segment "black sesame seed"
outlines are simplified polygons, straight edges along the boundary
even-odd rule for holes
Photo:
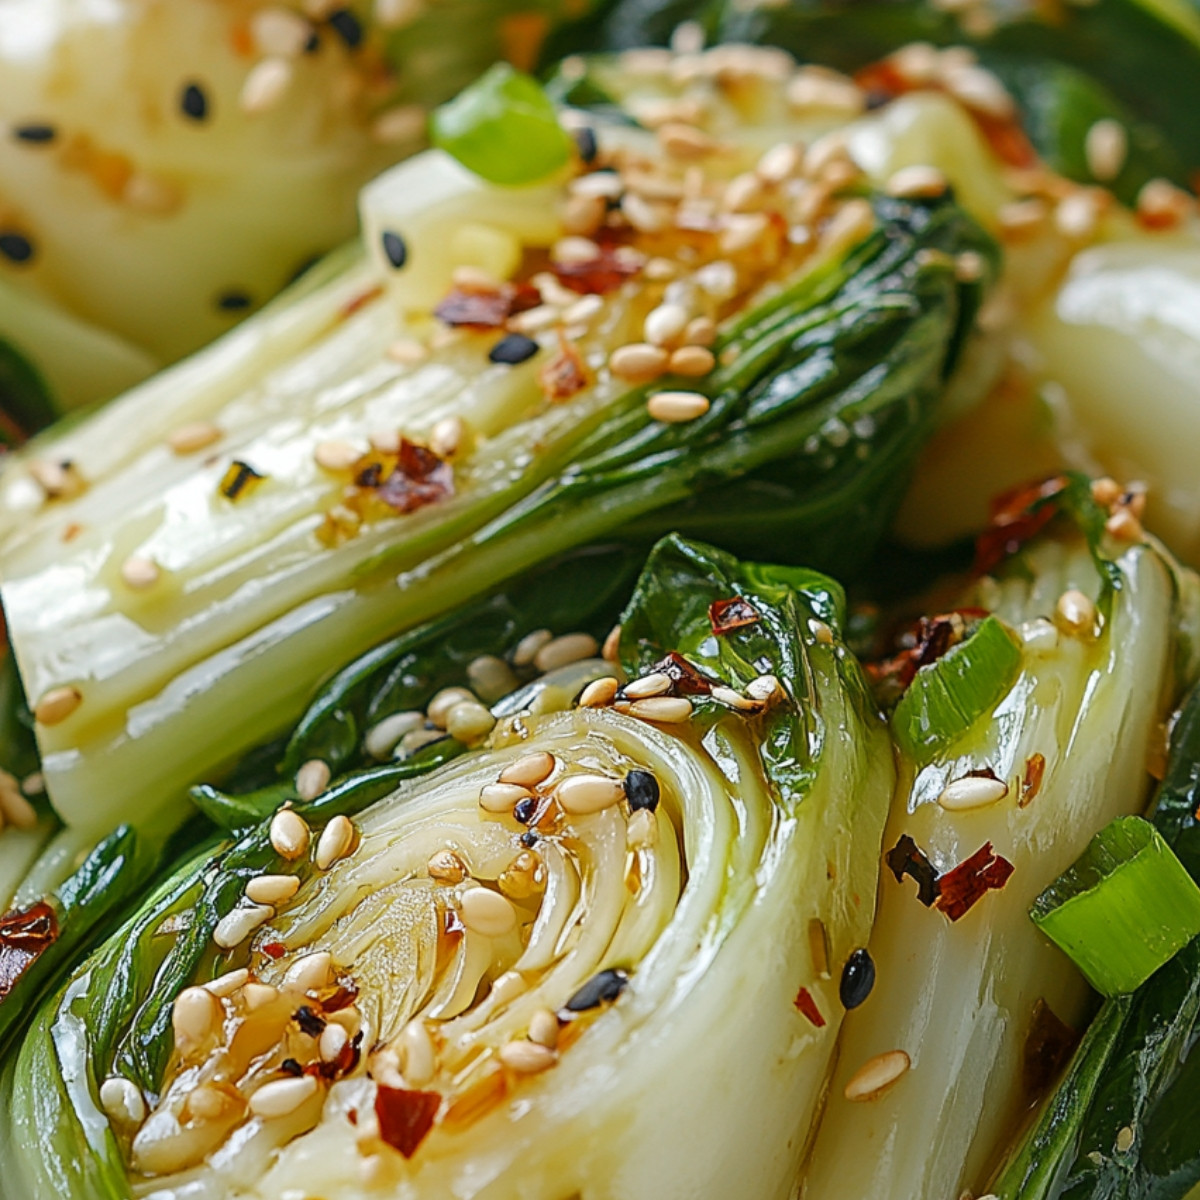
[[[535,797],[527,797],[515,803],[513,811],[514,819],[523,824],[529,824],[535,817],[537,813],[538,803]]]
[[[622,785],[631,810],[635,811],[645,809],[652,812],[657,809],[660,799],[660,788],[657,780],[651,773],[643,770],[633,770],[626,775]]]
[[[539,835],[535,832],[531,830],[521,835],[518,839],[521,845],[527,848],[533,848],[539,840]]]
[[[343,8],[335,11],[328,16],[328,23],[338,34],[349,48],[353,49],[358,47],[363,41],[363,28],[359,19],[351,10]]]
[[[596,158],[598,151],[598,145],[595,132],[591,127],[583,126],[571,132],[581,159],[584,163],[590,165]]]
[[[628,983],[628,973],[618,968],[611,968],[600,971],[579,988],[566,1003],[564,1007],[567,1012],[583,1012],[597,1007],[603,1003],[616,1000]]]
[[[400,235],[391,231],[384,231],[382,235],[382,243],[385,254],[393,267],[397,270],[403,268],[406,263],[408,254],[406,243]]]
[[[51,124],[31,123],[22,126],[18,126],[13,129],[13,134],[16,139],[28,143],[42,145],[52,142],[57,137],[57,129]]]
[[[29,238],[22,234],[12,231],[0,232],[0,254],[14,263],[21,264],[28,262],[34,256],[34,247]]]
[[[839,997],[844,1008],[850,1010],[858,1007],[867,999],[873,989],[876,977],[875,965],[867,949],[859,948],[852,953],[845,964],[839,986]]]
[[[217,307],[223,311],[232,312],[244,311],[252,306],[252,300],[249,294],[239,289],[229,289],[218,296],[216,301]]]
[[[313,1037],[319,1037],[326,1027],[327,1022],[306,1004],[298,1009],[296,1015],[296,1021],[302,1032]]]
[[[320,49],[321,41],[318,31],[314,29],[309,36],[303,48],[303,52],[308,55],[314,54]]]
[[[302,1076],[304,1072],[302,1065],[294,1058],[289,1057],[283,1060],[279,1068],[286,1074],[297,1077]]]
[[[494,345],[488,355],[490,361],[497,364],[516,365],[527,361],[537,353],[540,347],[536,341],[524,335],[514,333],[507,335]]]
[[[206,119],[208,114],[208,98],[201,85],[194,82],[188,82],[184,87],[180,97],[180,109],[185,116],[196,121],[202,121]]]

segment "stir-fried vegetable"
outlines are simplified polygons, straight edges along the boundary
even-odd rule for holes
[[[466,1196],[519,1186],[523,1195],[554,1197],[576,1188],[623,1196],[790,1195],[844,1008],[871,988],[865,958],[879,835],[893,778],[887,739],[859,670],[838,639],[843,607],[836,584],[804,570],[748,566],[703,547],[670,538],[654,551],[621,624],[622,687],[593,685],[571,712],[527,700],[495,729],[489,746],[409,781],[368,805],[372,792],[351,779],[189,859],[44,1007],[4,1080],[4,1187],[27,1196],[130,1195],[131,1176],[158,1195],[324,1193],[391,1194],[400,1184]],[[712,616],[737,603],[737,624]],[[711,1080],[720,1079],[724,1102],[712,1104]]]
[[[982,606],[1021,637],[1021,669],[1004,696],[929,762],[904,754],[889,828],[880,909],[869,946],[881,980],[870,1002],[847,1019],[830,1099],[806,1177],[807,1198],[957,1196],[967,1187],[979,1195],[1032,1097],[1051,1080],[1087,1014],[1087,988],[1072,963],[1040,934],[1027,916],[1032,901],[1079,856],[1095,833],[1115,816],[1141,811],[1147,797],[1146,764],[1160,734],[1165,706],[1181,683],[1176,666],[1194,638],[1196,580],[1152,544],[1096,544],[1111,561],[1100,604],[1101,580],[1088,541],[1077,534],[1043,534],[1000,576],[986,576],[960,600],[969,612]],[[857,1102],[850,1086],[865,1060],[892,1050],[909,1054],[913,1067],[902,1086],[868,1103]],[[952,641],[963,615],[951,613],[925,623],[922,640],[897,663]],[[1009,522],[1003,535],[1017,545],[1031,530]]]
[[[563,550],[615,532],[644,543],[672,527],[737,546],[848,567],[863,560],[888,519],[991,273],[991,244],[950,198],[825,197],[816,218],[803,218],[781,190],[775,219],[761,214],[745,229],[738,214],[699,231],[687,255],[672,232],[636,218],[615,243],[560,238],[562,187],[502,192],[434,151],[372,184],[362,201],[372,262],[330,266],[212,348],[40,446],[4,475],[4,600],[12,640],[35,714],[49,796],[66,822],[103,832],[125,819],[140,823],[295,718],[323,671]],[[597,127],[602,150],[574,183],[607,187],[655,170],[655,142],[619,126]],[[702,159],[715,191],[759,156],[771,133],[727,105],[713,121],[728,150]],[[521,323],[522,308],[540,298],[556,328]],[[514,279],[480,281],[481,263]],[[965,254],[974,269],[960,281],[955,261]]]

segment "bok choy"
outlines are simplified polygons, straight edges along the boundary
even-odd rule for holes
[[[780,83],[764,78],[766,108],[747,112],[710,80],[711,151],[681,158],[645,131],[594,118],[571,177],[508,190],[486,184],[440,151],[421,156],[369,185],[361,197],[367,256],[349,251],[307,275],[294,291],[224,339],[85,420],[50,435],[6,470],[0,489],[2,597],[21,674],[31,699],[50,800],[66,823],[102,834],[123,820],[143,823],[295,720],[329,666],[454,607],[558,552],[614,533],[643,545],[670,528],[826,566],[859,564],[884,528],[994,270],[993,244],[949,196],[905,199],[872,194],[846,159],[813,199],[780,186],[761,212],[701,214],[681,193],[684,175],[701,181],[704,210],[779,137]],[[605,221],[603,195],[617,189],[623,213],[592,238],[565,233],[565,219]]]
[[[670,537],[653,551],[622,620],[617,675],[584,689],[579,705],[534,691],[517,697],[484,746],[377,793],[352,778],[188,857],[42,1009],[3,1078],[4,1195],[278,1196],[293,1190],[353,1197],[415,1192],[559,1197],[577,1190],[600,1197],[791,1195],[843,1013],[839,992],[844,964],[861,959],[873,909],[878,843],[894,778],[888,739],[859,668],[839,640],[844,608],[838,586],[808,570],[744,565],[716,550]],[[732,601],[741,607],[736,626],[713,617]]]

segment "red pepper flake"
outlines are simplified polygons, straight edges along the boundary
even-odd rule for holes
[[[443,914],[443,934],[447,936],[457,936],[465,933],[465,928],[456,909],[446,908]]]
[[[558,352],[539,369],[538,380],[544,394],[551,402],[562,402],[570,398],[587,386],[588,377],[582,358],[574,344],[560,334]]]
[[[805,987],[801,987],[794,1001],[795,1006],[815,1027],[820,1028],[825,1026],[826,1022],[809,990]]]
[[[51,906],[44,902],[39,902],[26,910],[9,912],[0,918],[0,1001],[8,996],[29,967],[57,940],[59,933],[57,914]]]
[[[375,1108],[382,1140],[398,1151],[407,1159],[411,1158],[430,1131],[442,1103],[441,1093],[389,1087],[381,1084],[377,1089]]]
[[[1055,476],[1045,480],[1014,489],[999,496],[992,501],[988,528],[977,538],[974,569],[977,574],[986,574],[1019,550],[1051,521],[1058,512],[1058,506],[1054,501],[1068,488],[1069,480],[1063,476]]]
[[[651,672],[666,674],[672,681],[672,691],[679,695],[710,695],[713,685],[689,662],[676,652],[673,651],[650,668]]]
[[[1006,883],[1015,869],[1009,861],[994,853],[992,843],[988,842],[969,858],[939,878],[939,894],[935,905],[952,921],[960,920],[989,890],[1000,890]]]
[[[351,983],[339,981],[339,986],[332,996],[322,1002],[322,1007],[328,1013],[337,1012],[353,1004],[358,997],[358,988]]]
[[[986,610],[978,608],[965,608],[922,618],[898,640],[904,648],[897,654],[879,662],[866,664],[867,673],[876,685],[885,685],[889,691],[888,700],[896,700],[911,683],[918,669],[937,661],[950,649],[965,639],[970,631],[971,623],[985,618],[988,614]]]
[[[341,320],[347,319],[384,295],[385,290],[382,285],[376,285],[365,290],[345,303],[340,311]]]
[[[355,1070],[361,1058],[362,1033],[360,1032],[351,1040],[344,1043],[336,1058],[329,1062],[316,1062],[305,1068],[305,1073],[330,1081],[346,1076]]]
[[[502,327],[511,316],[537,306],[541,303],[540,292],[530,284],[503,283],[493,289],[454,287],[435,309],[435,315],[447,325],[483,330]]]
[[[1042,785],[1045,769],[1045,756],[1040,753],[1035,753],[1026,760],[1025,768],[1018,805],[1019,808],[1024,808],[1036,797]]]
[[[638,273],[640,265],[636,259],[620,255],[612,247],[604,246],[595,258],[579,262],[553,262],[550,267],[558,280],[566,287],[579,294],[605,294],[616,289],[628,278]]]
[[[286,955],[287,951],[287,947],[282,943],[278,942],[265,943],[261,948],[263,954],[272,959],[277,961]]]
[[[939,882],[937,873],[928,858],[909,835],[905,834],[886,855],[885,861],[899,884],[907,874],[917,883],[917,898],[925,907],[930,907],[937,901],[939,894]]]
[[[709,618],[713,633],[719,635],[757,623],[760,619],[759,613],[749,602],[740,597],[714,601],[709,608]]]
[[[389,476],[378,488],[378,497],[398,513],[409,513],[453,494],[453,468],[431,450],[402,437],[399,453],[399,461]]]

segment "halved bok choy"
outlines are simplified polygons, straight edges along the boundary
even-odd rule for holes
[[[1152,541],[1118,542],[1103,534],[1105,516],[1080,478],[1062,478],[1015,498],[981,546],[989,573],[959,596],[953,611],[928,620],[890,673],[892,686],[908,684],[891,717],[899,758],[899,782],[887,831],[878,916],[870,944],[880,979],[870,1000],[847,1017],[828,1105],[806,1176],[805,1200],[981,1194],[1032,1101],[1054,1080],[1089,1013],[1089,989],[1077,969],[1028,919],[1032,901],[1079,857],[1093,835],[1115,817],[1142,811],[1149,799],[1148,765],[1162,757],[1164,719],[1194,671],[1197,579]],[[912,1068],[891,1090],[865,1095],[856,1082],[876,1055],[905,1053]],[[996,560],[1044,524],[1058,503],[1074,511],[1089,536],[1061,516],[1005,565]]]
[[[762,104],[741,107],[712,80],[707,151],[680,158],[643,129],[591,119],[579,137],[585,153],[549,182],[504,188],[487,184],[440,150],[415,159],[371,184],[361,197],[367,254],[350,251],[311,273],[287,296],[213,346],[88,418],[49,436],[9,466],[0,485],[0,599],[34,713],[49,797],[65,822],[102,834],[124,819],[141,824],[294,722],[329,666],[465,602],[559,552],[616,533],[645,546],[670,529],[826,567],[859,564],[885,528],[994,269],[993,243],[951,199],[871,196],[845,157],[828,181],[766,191],[761,212],[724,212],[720,198],[788,129],[780,82],[764,78]],[[586,218],[595,220],[594,238],[563,234]],[[789,171],[804,170],[798,150],[786,144]]]
[[[4,1079],[4,1196],[278,1196],[294,1190],[347,1197],[411,1195],[657,1197],[792,1194],[843,1012],[838,993],[845,963],[861,957],[873,909],[879,839],[894,778],[888,739],[858,665],[839,640],[843,606],[837,585],[807,570],[746,565],[707,547],[670,537],[653,552],[622,621],[617,673],[584,687],[578,704],[559,711],[530,692],[483,746],[366,802],[360,783],[344,782],[188,859],[44,1006]]]

